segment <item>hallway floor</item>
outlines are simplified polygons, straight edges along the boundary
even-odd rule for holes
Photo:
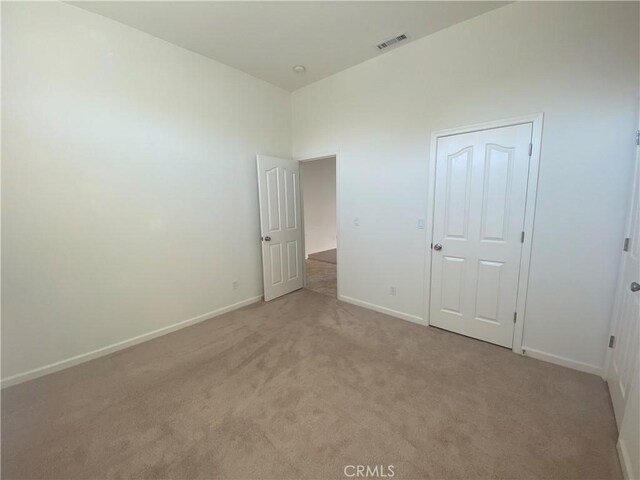
[[[330,250],[314,253],[308,255],[309,258],[305,261],[306,269],[306,288],[315,292],[337,298],[337,249]]]
[[[336,264],[333,264],[316,260],[309,259],[305,261],[306,267],[306,275],[307,283],[305,288],[312,291],[335,298],[337,297],[337,271]]]

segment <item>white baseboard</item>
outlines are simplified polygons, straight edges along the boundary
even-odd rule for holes
[[[603,375],[603,368],[595,365],[573,360],[560,356],[544,352],[524,346],[522,346],[523,355],[540,360],[580,371],[601,376]]]
[[[624,480],[625,479],[633,480],[632,474],[631,461],[626,446],[621,438],[618,441],[616,445]]]
[[[338,299],[342,301],[378,312],[425,326],[426,326],[426,322],[421,317],[405,313],[360,300],[342,295],[338,295]]]
[[[5,378],[0,381],[1,388],[7,387],[21,383],[80,364],[109,354],[135,345],[172,332],[213,318],[228,312],[257,302],[261,300],[263,296],[256,296],[177,323],[116,343],[82,354],[78,355],[56,362]]]
[[[620,438],[617,443],[617,449],[623,475],[623,478],[627,480],[638,480],[640,477],[640,471],[633,472],[633,466],[631,456],[624,439]]]

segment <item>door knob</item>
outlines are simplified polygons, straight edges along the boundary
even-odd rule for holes
[[[442,249],[442,245],[438,243],[433,246],[433,248],[434,250],[439,251]]]
[[[632,282],[630,286],[630,288],[632,292],[636,292],[640,291],[640,284],[636,282]]]
[[[271,241],[271,237],[269,236],[265,236],[264,239],[264,241]]]

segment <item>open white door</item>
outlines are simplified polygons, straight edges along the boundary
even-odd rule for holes
[[[607,377],[616,419],[619,427],[623,418],[627,396],[638,361],[640,326],[640,267],[640,191],[638,165],[636,169],[636,176],[629,218],[627,238],[625,242],[625,249],[616,298],[616,307],[614,313],[614,326],[610,343],[612,348],[609,364],[609,371]]]
[[[626,478],[640,478],[640,424],[639,420],[640,402],[639,390],[640,386],[640,290],[640,147],[637,148],[635,179],[631,202],[622,262],[617,288],[610,343],[611,349],[609,353],[607,379],[615,415],[620,434],[618,442],[618,449],[622,466]]]
[[[297,161],[258,155],[257,162],[263,267],[264,291],[264,300],[268,301],[303,287],[303,257],[299,183],[299,165]]]

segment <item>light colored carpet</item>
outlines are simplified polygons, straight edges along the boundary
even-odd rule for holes
[[[314,253],[308,255],[308,259],[315,260],[335,264],[337,263],[337,249],[328,250]]]
[[[313,291],[336,298],[337,296],[337,268],[335,263],[326,262],[309,259],[305,261],[306,269],[306,288]]]
[[[2,478],[137,478],[243,478],[344,478],[345,464],[394,465],[395,478],[581,478],[621,478],[615,447],[616,428],[605,383],[600,378],[516,355],[508,350],[432,328],[427,328],[350,305],[304,289],[266,304],[256,304],[97,360],[2,391]]]

